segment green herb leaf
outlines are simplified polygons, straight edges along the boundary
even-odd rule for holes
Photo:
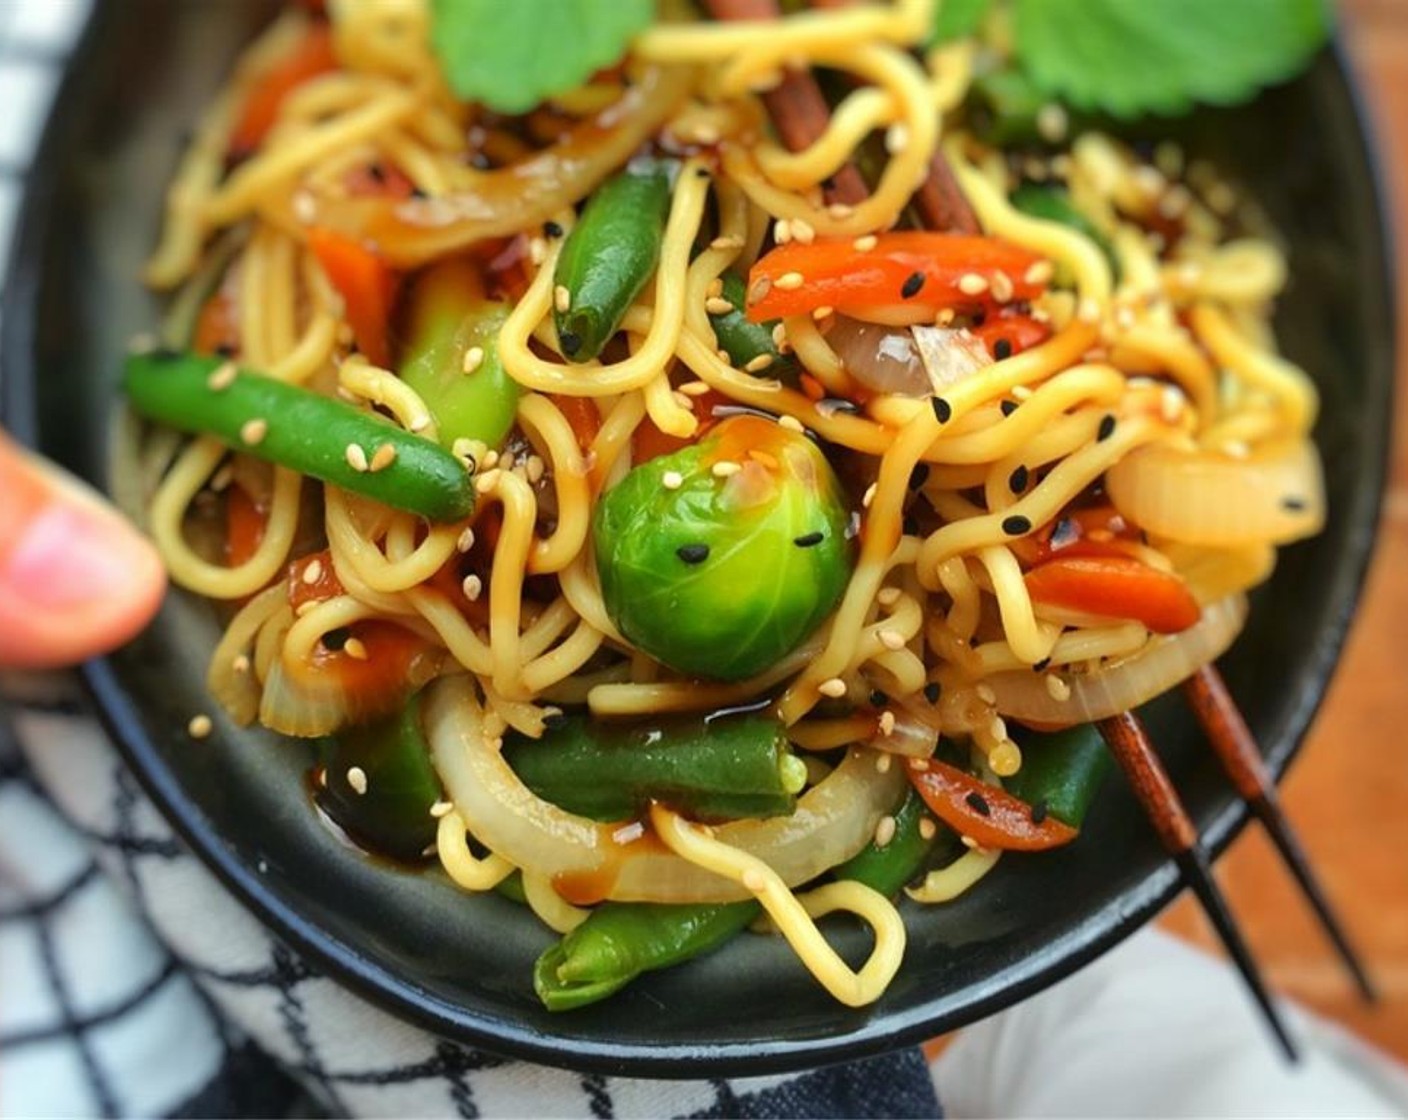
[[[1187,111],[1195,101],[1223,105],[1246,101],[1262,87],[1290,78],[1302,69],[1328,36],[1331,19],[1326,0],[1015,0],[1016,53],[1042,91],[1079,109],[1128,118],[1146,113],[1175,114]]]
[[[452,89],[459,97],[479,102],[501,113],[524,113],[551,96],[578,87],[596,71],[621,59],[632,36],[648,24],[654,15],[654,0],[432,0],[432,45]]]
[[[973,34],[979,27],[991,4],[991,0],[941,0],[935,24],[934,34],[930,44],[946,42]]]

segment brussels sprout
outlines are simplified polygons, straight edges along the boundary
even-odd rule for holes
[[[802,642],[837,605],[853,567],[847,513],[836,477],[819,449],[803,435],[754,415],[727,418],[699,443],[639,465],[601,499],[594,522],[595,552],[606,608],[623,635],[657,660],[683,673],[725,680],[743,679],[767,668]]]

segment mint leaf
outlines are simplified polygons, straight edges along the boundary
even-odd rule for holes
[[[933,37],[930,44],[947,42],[973,34],[978,28],[991,4],[991,0],[940,0]]]
[[[502,113],[523,114],[547,98],[579,86],[596,71],[621,59],[632,36],[650,22],[654,14],[654,0],[432,0],[431,43],[451,87],[460,98],[479,102]]]
[[[1146,113],[1173,114],[1185,112],[1196,102],[1227,105],[1248,99],[1263,87],[1298,74],[1326,39],[1331,25],[1327,0],[1015,0],[1016,54],[1042,91],[1079,109],[1128,118]]]

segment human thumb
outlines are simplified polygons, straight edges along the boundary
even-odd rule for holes
[[[158,608],[165,585],[164,572],[153,547],[92,490],[54,466],[26,452],[0,433],[0,668],[48,668],[73,663],[122,644],[142,628]]]

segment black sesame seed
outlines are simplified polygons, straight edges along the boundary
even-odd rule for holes
[[[869,701],[872,707],[881,708],[888,704],[889,698],[887,694],[881,690],[877,689],[871,692],[869,696]]]
[[[923,487],[929,478],[931,469],[929,464],[921,462],[916,465],[911,473],[908,485],[909,491],[917,491]]]
[[[563,235],[563,228],[557,221],[549,220],[544,223],[543,228],[544,235],[550,239],[556,239]]]
[[[940,685],[936,682],[930,682],[923,688],[923,693],[926,699],[931,705],[938,701],[941,692]]]
[[[1308,503],[1304,498],[1296,496],[1286,496],[1281,501],[1281,505],[1283,509],[1289,512],[1301,512],[1307,509]]]
[[[925,282],[924,273],[916,271],[906,279],[901,289],[901,298],[910,299],[917,295],[923,287]]]
[[[1047,819],[1048,811],[1047,801],[1043,798],[1038,800],[1032,805],[1031,812],[1031,819],[1034,824],[1040,825]]]
[[[807,548],[812,547],[822,542],[824,538],[824,532],[817,530],[794,538],[794,545],[800,548]]]
[[[583,339],[575,332],[559,332],[559,341],[564,355],[570,357],[574,356],[580,351]]]
[[[934,397],[931,402],[931,405],[935,416],[939,423],[947,423],[952,415],[952,408],[948,401],[942,397]]]
[[[338,652],[342,650],[351,636],[350,630],[344,626],[326,631],[321,638],[321,643],[326,650],[333,652]]]
[[[1046,670],[1051,664],[1051,657],[1045,657],[1033,664],[1033,671],[1040,673]]]
[[[1097,433],[1097,441],[1104,441],[1112,435],[1115,429],[1116,423],[1114,416],[1107,414],[1101,419]]]
[[[1021,515],[1013,515],[1003,519],[1002,526],[1004,532],[1011,536],[1020,536],[1030,532],[1032,527],[1030,520],[1026,517]]]
[[[384,183],[386,180],[386,172],[382,165],[378,162],[374,162],[367,166],[367,172],[370,178],[377,183]]]
[[[1005,417],[1010,416],[1018,409],[1018,402],[1010,400],[1003,400],[1000,404],[1000,409]]]
[[[999,361],[1007,359],[1012,355],[1013,351],[1012,343],[1007,338],[1000,338],[995,341],[993,348],[993,352],[995,359]]]
[[[419,187],[413,186],[410,193],[412,198],[420,200],[426,199],[428,196],[426,192]]]
[[[1021,494],[1026,488],[1029,481],[1029,472],[1026,465],[1020,465],[1012,471],[1009,480],[1009,487],[1013,494]]]
[[[707,544],[697,543],[680,546],[675,553],[684,563],[692,565],[701,563],[708,558],[711,549]]]
[[[711,177],[711,172],[705,167],[701,166],[696,169],[696,177],[702,179],[707,179]]]
[[[991,816],[991,809],[986,799],[979,792],[973,791],[966,794],[965,801],[969,807],[982,816],[987,817]]]

